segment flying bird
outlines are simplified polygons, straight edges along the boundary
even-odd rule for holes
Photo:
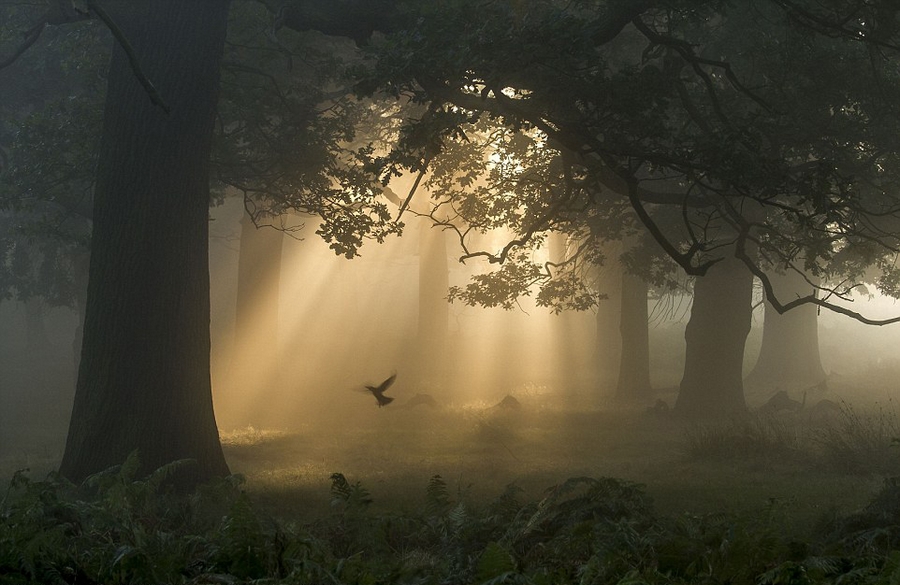
[[[376,387],[365,385],[366,389],[374,395],[379,407],[385,406],[393,401],[394,397],[385,396],[384,393],[395,381],[397,374],[394,373],[380,384]]]

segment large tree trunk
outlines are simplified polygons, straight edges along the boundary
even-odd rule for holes
[[[60,473],[74,481],[123,461],[130,452],[137,449],[144,472],[176,459],[191,458],[197,463],[183,472],[182,482],[188,483],[228,474],[214,418],[210,383],[209,288],[208,251],[209,155],[218,89],[219,63],[225,36],[228,3],[223,0],[155,0],[118,5],[123,12],[112,15],[131,44],[144,74],[152,81],[170,110],[168,114],[153,104],[132,70],[125,52],[116,46],[111,64],[94,203],[92,249],[83,348],[74,406]]]
[[[690,319],[685,331],[686,351],[684,371],[675,411],[688,418],[718,418],[746,412],[742,381],[742,372],[745,343],[751,327],[752,297],[752,275],[740,261],[730,256],[711,267],[705,276],[696,278]]]
[[[766,300],[761,349],[757,362],[744,383],[760,389],[772,389],[776,386],[784,390],[802,389],[822,382],[826,377],[820,357],[818,337],[817,307],[810,305],[802,306],[780,315]],[[812,293],[813,287],[800,274],[792,271],[782,274],[772,273],[768,275],[779,301],[784,302]]]
[[[624,272],[622,276],[620,331],[622,342],[622,347],[616,395],[619,399],[630,401],[640,401],[649,398],[652,394],[650,379],[650,355],[648,321],[648,284],[642,279]]]

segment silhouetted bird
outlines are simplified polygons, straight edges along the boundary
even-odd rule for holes
[[[397,374],[395,373],[385,380],[377,387],[366,385],[366,389],[374,395],[379,407],[385,406],[393,401],[394,397],[385,396],[384,393],[395,381]]]

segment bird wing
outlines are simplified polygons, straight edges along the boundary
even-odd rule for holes
[[[398,374],[394,373],[380,384],[377,389],[381,394],[388,389],[394,382]]]

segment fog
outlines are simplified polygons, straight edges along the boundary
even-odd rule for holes
[[[450,304],[446,313],[446,336],[424,341],[419,321],[420,255],[434,230],[410,216],[405,234],[381,245],[367,242],[354,260],[337,257],[315,233],[315,220],[300,217],[290,220],[302,229],[285,234],[268,229],[282,248],[281,268],[277,286],[258,284],[257,312],[277,303],[277,323],[259,317],[260,326],[237,337],[235,324],[242,207],[235,199],[212,210],[211,232],[212,376],[217,421],[224,434],[253,430],[289,433],[310,431],[349,450],[363,448],[345,435],[351,429],[368,426],[389,433],[406,425],[396,412],[426,424],[433,410],[406,408],[417,395],[429,394],[445,413],[487,413],[507,396],[514,396],[534,417],[544,417],[548,434],[562,423],[558,413],[641,411],[652,403],[623,404],[614,400],[616,338],[598,340],[596,311],[555,315],[526,299],[513,311]],[[28,326],[28,309],[22,302],[0,302],[0,468],[4,473],[23,467],[50,471],[60,459],[74,390],[75,369],[73,346],[77,317],[71,310],[41,308],[44,335]],[[823,310],[818,320],[822,361],[829,378],[828,398],[864,403],[890,401],[898,366],[896,351],[900,337],[900,326],[871,327]],[[667,299],[665,309],[651,299],[650,343],[653,387],[659,397],[674,405],[684,356],[684,329],[689,313],[689,299]],[[475,259],[460,265],[452,237],[445,238],[449,284],[464,285],[473,274],[489,268]],[[900,308],[893,300],[857,295],[852,308],[873,317],[894,316]],[[745,356],[745,373],[753,367],[761,342],[762,309],[756,309]],[[387,392],[395,401],[381,410],[365,385],[376,385],[395,372],[398,380]],[[746,388],[748,405],[758,408],[777,388]],[[791,396],[800,401],[803,389],[784,386]],[[598,311],[609,311],[615,301],[604,301]],[[510,443],[501,441],[502,449],[513,452]]]

